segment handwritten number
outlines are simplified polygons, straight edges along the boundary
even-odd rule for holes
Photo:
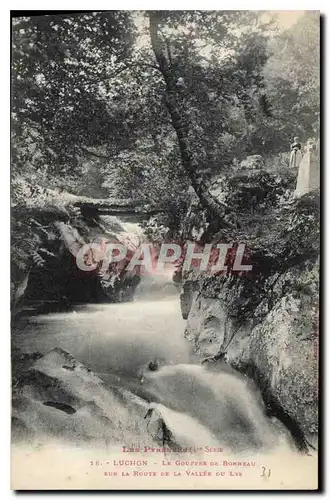
[[[262,466],[262,472],[261,477],[269,478],[271,474],[271,470],[266,468],[267,467]]]

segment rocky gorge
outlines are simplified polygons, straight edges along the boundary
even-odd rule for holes
[[[261,392],[269,415],[275,415],[287,426],[301,449],[306,449],[307,443],[317,447],[318,425],[318,366],[319,266],[319,192],[314,190],[301,197],[294,197],[296,172],[285,168],[277,172],[267,172],[261,158],[249,157],[249,168],[226,179],[220,189],[222,199],[236,209],[236,214],[241,214],[240,223],[230,234],[218,233],[211,236],[211,242],[236,241],[245,242],[249,251],[248,263],[253,264],[252,272],[244,273],[227,273],[220,276],[212,276],[194,271],[177,272],[181,278],[181,306],[183,317],[187,319],[184,336],[195,345],[195,351],[205,357],[205,363],[211,366],[226,365],[254,380]]]
[[[53,304],[59,308],[69,308],[71,304],[94,302],[112,302],[132,299],[136,287],[140,278],[133,272],[126,272],[122,269],[112,268],[107,274],[98,272],[99,268],[88,272],[79,270],[76,264],[76,254],[83,245],[100,242],[104,239],[119,242],[123,240],[130,250],[134,251],[139,243],[139,236],[129,233],[125,226],[115,215],[99,215],[96,207],[98,200],[82,197],[45,188],[39,188],[39,193],[31,186],[24,183],[24,192],[20,194],[20,186],[12,186],[16,191],[11,214],[12,235],[11,248],[12,252],[11,267],[11,298],[12,312],[14,316],[24,307],[38,307],[42,309]],[[112,203],[106,200],[106,207]],[[117,202],[115,208],[121,209]]]
[[[317,374],[318,370],[319,210],[319,192],[315,191],[298,198],[293,197],[296,173],[284,168],[277,172],[269,172],[259,157],[252,157],[234,175],[217,179],[212,187],[213,193],[235,212],[238,222],[231,230],[215,230],[206,220],[204,212],[194,201],[183,225],[189,228],[191,240],[216,243],[227,241],[244,242],[248,249],[248,262],[253,264],[252,271],[245,273],[231,271],[212,276],[195,269],[184,271],[177,265],[174,275],[175,286],[181,288],[181,297],[173,296],[181,305],[182,322],[181,337],[187,339],[193,356],[211,373],[241,374],[260,391],[267,416],[282,422],[298,449],[306,451],[317,446],[318,400]],[[47,208],[15,207],[12,213],[15,231],[12,265],[13,310],[19,317],[32,307],[37,313],[70,310],[75,304],[124,302],[132,299],[141,278],[134,274],[114,271],[107,283],[98,273],[77,273],[72,248],[94,240],[102,235],[120,240],[126,231],[118,218],[94,215],[87,217],[78,210],[73,200],[51,204],[47,193]],[[144,352],[135,372],[129,362],[129,379],[123,385],[116,380],[118,367],[97,361],[80,353],[79,349],[68,346],[68,341],[56,342],[55,350],[46,348],[23,353],[14,341],[14,421],[17,435],[31,433],[45,419],[45,432],[49,431],[47,422],[53,413],[57,423],[59,409],[66,420],[76,419],[77,407],[85,408],[85,397],[74,383],[69,392],[66,378],[78,370],[88,385],[100,385],[100,391],[113,393],[116,403],[136,419],[136,425],[151,401],[158,401],[163,416],[168,411],[164,403],[171,408],[165,388],[154,390],[154,385],[137,388],[134,379],[150,359],[163,360],[160,364],[175,363],[172,353],[160,341],[155,351],[141,340],[140,350]],[[74,427],[78,433],[80,422],[88,427],[86,439],[104,411],[101,394],[97,406],[89,409],[92,428],[81,414]],[[120,427],[116,424],[106,440],[122,442]],[[172,416],[170,412],[167,422],[173,434]],[[203,439],[214,441],[201,427]],[[41,402],[44,407],[41,414],[37,408]],[[123,361],[127,355],[128,344],[123,352]],[[64,431],[67,426],[64,422],[58,427]],[[141,443],[149,442],[143,433]],[[186,363],[190,356],[186,354],[182,358]],[[186,438],[181,435],[179,442],[185,442]],[[108,435],[104,429],[99,436]],[[175,403],[171,411],[178,409]],[[20,235],[23,242],[18,244]]]

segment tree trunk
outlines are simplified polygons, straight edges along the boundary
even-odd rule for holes
[[[170,61],[166,58],[162,42],[159,38],[159,21],[157,12],[149,12],[149,29],[152,48],[165,82],[166,86],[166,105],[171,117],[172,124],[175,130],[178,140],[180,151],[182,164],[191,182],[191,184],[203,207],[212,215],[219,219],[223,219],[225,206],[210,194],[205,183],[198,173],[198,166],[189,142],[189,128],[183,101],[179,88],[177,86],[177,81],[178,75],[172,70]]]

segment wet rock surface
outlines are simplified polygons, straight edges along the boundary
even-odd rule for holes
[[[75,444],[85,443],[105,449],[109,444],[130,444],[139,436],[142,441],[151,445],[153,441],[146,430],[143,420],[145,414],[149,406],[147,402],[127,390],[109,385],[64,350],[56,348],[34,362],[27,371],[18,378],[13,391],[13,408],[12,412],[13,440],[26,442],[31,441],[58,440]]]
[[[314,442],[317,435],[318,409],[317,373],[318,369],[319,249],[319,193],[315,190],[297,200],[293,200],[294,180],[291,172],[288,177],[266,172],[259,161],[258,168],[240,172],[223,184],[222,197],[236,207],[242,224],[229,234],[220,232],[213,234],[212,243],[232,241],[245,242],[253,269],[251,273],[224,273],[218,276],[209,276],[190,271],[182,273],[182,315],[187,318],[185,336],[194,343],[196,352],[216,362],[220,359],[219,353],[225,353],[228,365],[254,379],[260,389],[269,413],[277,416],[292,432],[301,444],[306,439]]]
[[[117,242],[124,236],[128,242],[124,227],[115,216],[102,216],[84,217],[74,205],[52,206],[47,210],[43,207],[37,208],[15,207],[12,212],[13,235],[11,269],[12,315],[33,306],[38,311],[53,307],[68,308],[75,303],[128,301],[132,299],[136,288],[140,281],[134,272],[125,273],[124,269],[110,269],[106,272],[99,273],[102,262],[96,269],[94,265],[91,271],[83,271],[77,266],[76,257],[77,253],[85,244],[98,242],[102,239]],[[134,243],[130,242],[129,246],[134,249]]]

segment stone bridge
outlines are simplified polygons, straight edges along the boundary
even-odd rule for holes
[[[87,218],[91,218],[103,215],[115,216],[124,221],[131,222],[136,222],[144,220],[163,211],[158,209],[153,209],[148,206],[143,206],[142,204],[138,204],[130,199],[121,200],[105,199],[94,200],[92,199],[79,199],[72,204],[76,207],[79,208],[82,215]]]

